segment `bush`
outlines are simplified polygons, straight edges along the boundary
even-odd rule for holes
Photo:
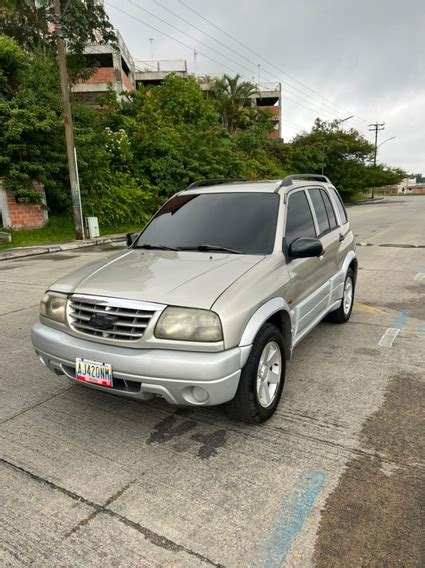
[[[141,225],[145,223],[153,212],[152,188],[148,185],[139,186],[136,181],[129,174],[118,172],[110,175],[94,183],[90,190],[85,192],[85,196],[83,199],[83,209],[85,216],[97,216],[99,219],[99,223],[107,226],[133,224]]]

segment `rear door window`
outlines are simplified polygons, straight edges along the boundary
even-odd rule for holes
[[[309,189],[308,192],[312,202],[318,223],[319,227],[319,236],[329,231],[330,229],[330,225],[327,212],[325,206],[324,201],[321,194],[322,193],[320,189]]]
[[[286,243],[289,246],[296,238],[303,237],[316,237],[315,227],[310,207],[306,195],[304,191],[297,191],[289,196],[287,208],[286,229],[285,235]]]

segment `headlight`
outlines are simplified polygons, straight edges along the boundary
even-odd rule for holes
[[[169,307],[163,312],[158,321],[155,330],[155,337],[162,339],[169,339],[189,341],[208,342],[214,342],[221,341],[223,337],[220,319],[214,312],[206,310]]]
[[[43,297],[40,304],[40,314],[45,317],[61,323],[65,323],[65,318],[66,296],[60,295],[56,293],[52,292],[46,292]]]

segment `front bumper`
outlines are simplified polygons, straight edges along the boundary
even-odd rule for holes
[[[238,347],[220,352],[202,352],[161,349],[136,349],[107,345],[77,338],[38,322],[32,328],[32,343],[37,354],[47,367],[58,374],[64,374],[74,382],[99,390],[124,397],[142,400],[148,400],[156,396],[162,396],[171,404],[205,406],[221,404],[232,399],[236,393],[242,368],[248,357],[251,346]],[[75,363],[76,357],[108,363],[113,367],[114,388],[107,388],[75,380]]]

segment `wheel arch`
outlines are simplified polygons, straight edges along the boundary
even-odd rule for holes
[[[353,257],[348,267],[352,269],[353,273],[354,280],[354,284],[356,284],[358,269],[358,261],[356,257]]]
[[[285,351],[285,358],[289,359],[292,353],[292,328],[293,330],[291,311],[286,301],[282,298],[273,298],[258,308],[251,317],[246,325],[239,344],[240,347],[252,344],[258,332],[265,323],[272,323],[280,329],[283,335]]]

